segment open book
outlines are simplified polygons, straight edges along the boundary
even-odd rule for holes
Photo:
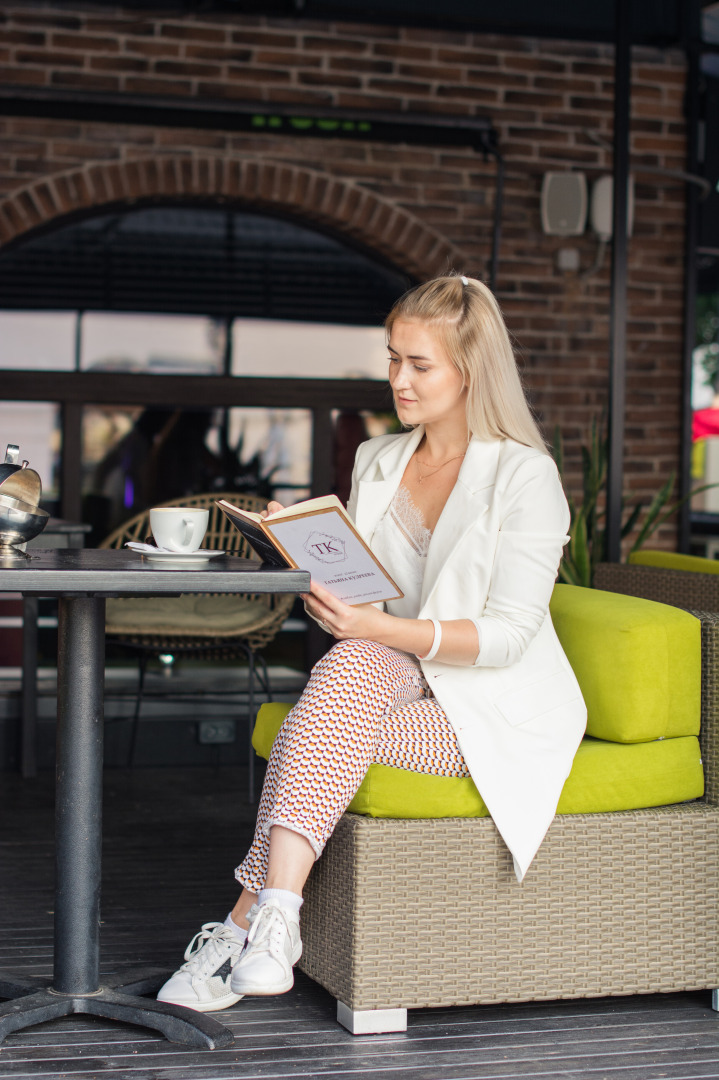
[[[304,501],[262,518],[259,514],[240,509],[223,498],[216,503],[257,553],[263,561],[277,567],[289,567],[309,571],[313,580],[347,604],[356,605],[400,598],[404,595],[361,538],[339,499],[334,494]]]

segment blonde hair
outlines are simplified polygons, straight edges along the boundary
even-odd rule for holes
[[[453,274],[436,278],[409,291],[395,303],[385,322],[388,338],[397,319],[412,319],[431,325],[447,355],[460,373],[467,388],[466,415],[470,435],[484,441],[507,437],[547,453],[547,447],[525,397],[508,333],[496,299],[488,288],[478,280]]]

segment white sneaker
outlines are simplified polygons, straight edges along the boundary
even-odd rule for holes
[[[294,981],[292,968],[302,954],[298,913],[282,905],[275,899],[269,899],[260,906],[254,905],[247,915],[250,926],[247,943],[240,959],[233,968],[230,985],[233,993],[263,996],[287,992],[292,988]]]
[[[239,1001],[243,994],[230,990],[230,975],[245,945],[229,928],[220,922],[210,922],[203,925],[187,947],[184,956],[186,961],[161,988],[157,995],[159,1001],[183,1006],[201,1012],[218,1011],[229,1007]]]

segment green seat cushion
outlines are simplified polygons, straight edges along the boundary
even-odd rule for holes
[[[583,740],[559,801],[558,814],[580,814],[615,811],[670,804],[701,797],[704,787],[699,744],[695,736],[687,736],[639,744],[625,745],[588,738]],[[417,773],[373,763],[348,808],[352,812],[380,818],[404,818],[479,817],[488,816],[488,809],[470,778],[450,778]],[[272,703],[260,707],[253,737],[253,744],[259,755],[267,759],[276,735],[291,705]]]
[[[664,569],[688,571],[692,572],[719,575],[719,560],[656,550],[640,550],[629,555],[628,561],[633,564],[647,566],[659,567]]]
[[[254,631],[275,620],[277,615],[262,601],[239,595],[198,594],[169,597],[108,599],[106,606],[106,633],[119,635],[136,634],[168,635],[174,637],[207,637],[237,635]]]
[[[698,734],[700,721],[701,653],[700,622],[696,617],[675,607],[635,597],[567,585],[556,585],[553,593],[550,610],[555,629],[580,685],[588,710],[587,734],[599,739],[623,743],[636,743]]]

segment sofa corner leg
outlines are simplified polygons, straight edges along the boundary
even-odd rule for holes
[[[407,1031],[407,1008],[385,1009],[354,1010],[341,1001],[337,999],[337,1021],[354,1035],[364,1035]]]
[[[713,989],[711,992],[711,1006],[713,1010],[719,1012],[719,989]]]

